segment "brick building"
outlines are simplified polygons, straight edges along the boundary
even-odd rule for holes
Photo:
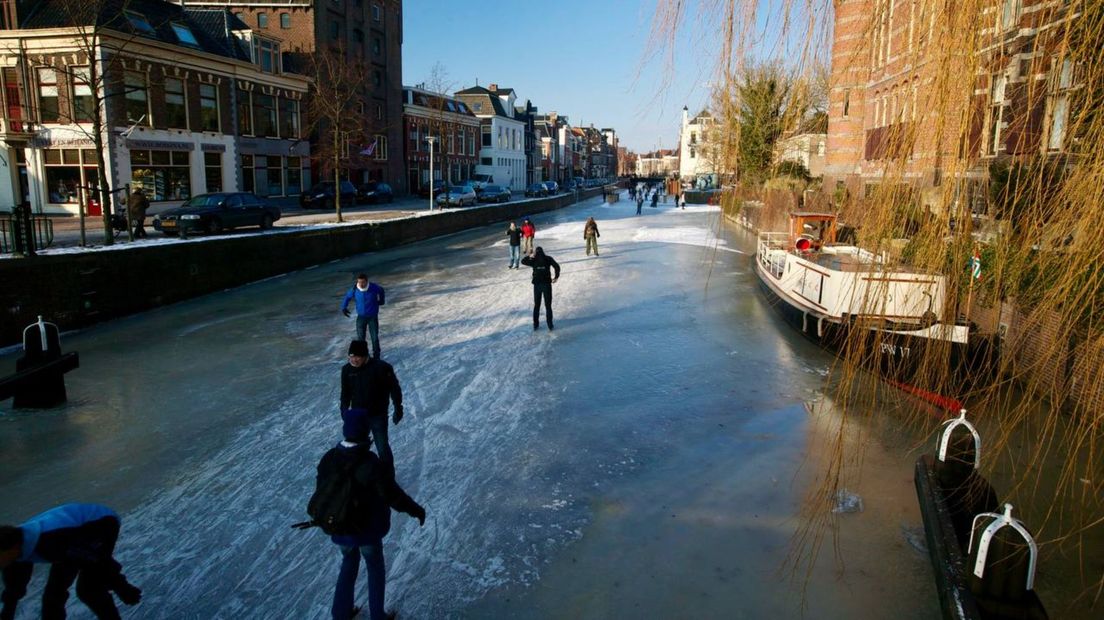
[[[92,198],[99,186],[116,191],[128,184],[146,189],[153,206],[177,204],[195,194],[222,191],[254,191],[263,196],[296,195],[309,183],[309,145],[301,139],[301,105],[308,89],[308,79],[281,70],[278,50],[264,62],[256,51],[273,42],[252,32],[225,10],[186,9],[160,0],[131,0],[106,3],[100,15],[88,14],[87,28],[100,23],[100,38],[94,49],[59,1],[43,1],[5,4],[0,35],[0,75],[3,81],[3,119],[0,128],[0,148],[9,162],[10,182],[0,182],[0,207],[28,201],[37,212],[79,213],[82,200],[96,214]],[[106,183],[100,180],[93,119],[98,108],[102,124]],[[94,92],[103,92],[102,106],[95,105]],[[99,57],[93,73],[88,57]]]
[[[322,2],[311,0],[185,0],[188,7],[209,6],[228,7],[247,25],[282,42],[291,63],[301,67],[315,51],[324,47],[343,50],[350,61],[363,62],[370,73],[368,91],[364,95],[364,104],[369,125],[364,134],[377,136],[372,156],[359,156],[356,149],[351,149],[352,155],[345,163],[344,173],[355,183],[371,180],[384,180],[401,194],[409,191],[403,155],[403,97],[401,53],[402,46],[403,16],[401,0],[333,0]]]
[[[411,193],[428,195],[430,174],[430,142],[426,139],[433,136],[433,185],[438,188],[444,183],[451,184],[470,179],[479,160],[478,154],[481,122],[464,102],[444,94],[432,92],[419,87],[406,87],[403,92],[405,137],[402,143],[407,174],[407,184]]]

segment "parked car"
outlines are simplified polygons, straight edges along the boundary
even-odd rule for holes
[[[436,202],[439,207],[456,206],[462,207],[476,204],[477,200],[477,196],[473,188],[469,185],[454,185],[448,187],[446,191],[437,197]]]
[[[170,236],[191,234],[201,232],[217,234],[225,230],[248,226],[258,226],[264,229],[270,228],[281,216],[280,209],[251,193],[214,193],[193,196],[178,207],[167,210],[155,216],[153,222],[154,229]]]
[[[305,209],[312,208],[317,208],[325,210],[335,208],[335,186],[333,181],[325,181],[316,184],[307,192],[300,195],[300,206]],[[351,206],[356,204],[357,198],[357,188],[349,181],[340,181],[340,201],[343,206]]]
[[[554,181],[545,181],[543,184],[548,192],[549,195],[556,195],[559,191],[559,185]]]
[[[504,203],[510,201],[512,194],[509,188],[499,185],[486,185],[483,190],[479,195],[479,202],[487,202]]]
[[[543,197],[548,195],[548,191],[543,183],[534,183],[527,186],[525,193],[525,197]]]
[[[361,185],[357,189],[357,200],[359,204],[374,204],[391,203],[394,199],[393,191],[390,185],[382,182],[372,181]]]
[[[468,184],[478,193],[482,192],[487,185],[495,184],[495,179],[493,174],[484,174],[480,173],[473,175],[471,180],[465,183]]]

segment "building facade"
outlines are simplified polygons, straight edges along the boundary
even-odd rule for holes
[[[127,186],[144,189],[154,207],[175,205],[196,194],[221,191],[253,191],[263,196],[296,195],[309,185],[309,144],[301,140],[303,101],[309,88],[307,78],[282,71],[279,61],[263,63],[257,51],[270,40],[255,35],[225,10],[186,9],[160,0],[130,0],[125,11],[97,17],[104,25],[95,39],[86,35],[56,3],[45,0],[21,11],[9,4],[0,36],[0,65],[4,116],[0,134],[11,182],[0,182],[0,207],[29,202],[35,211],[45,213],[80,213],[82,204],[91,216],[100,210],[96,197],[101,186],[113,192],[118,205]],[[100,116],[106,180],[100,178],[93,117]]]
[[[516,117],[516,94],[510,88],[499,88],[497,84],[491,84],[486,88],[477,86],[456,92],[455,97],[466,104],[481,121],[480,160],[476,167],[476,174],[490,175],[496,184],[508,187],[514,191],[524,191],[526,182],[525,123]]]
[[[827,133],[800,133],[779,140],[776,147],[777,161],[788,161],[802,164],[809,173],[810,177],[821,177],[824,171],[827,137]]]
[[[430,138],[433,137],[433,185],[438,188],[444,183],[454,184],[471,178],[479,161],[478,150],[481,123],[464,101],[417,87],[406,87],[404,91],[404,123],[405,127],[404,154],[407,171],[407,185],[412,193],[428,195],[430,190]]]
[[[700,176],[709,176],[717,173],[714,151],[709,140],[709,133],[716,121],[708,110],[703,110],[693,117],[689,116],[688,109],[684,106],[680,131],[679,162],[679,177],[685,180],[693,180]]]

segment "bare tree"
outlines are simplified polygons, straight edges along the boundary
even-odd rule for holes
[[[438,95],[430,98],[427,102],[432,111],[429,127],[430,134],[436,134],[439,149],[436,153],[442,173],[442,180],[447,184],[458,180],[451,179],[451,171],[452,159],[450,155],[450,149],[446,149],[446,132],[454,130],[449,127],[447,112],[447,105],[446,96],[455,88],[455,82],[449,79],[448,71],[442,63],[438,61],[432,66],[429,77],[425,83],[425,89]],[[431,177],[434,172],[430,171]]]

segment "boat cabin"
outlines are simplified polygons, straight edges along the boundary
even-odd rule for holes
[[[790,239],[791,247],[801,252],[809,252],[818,251],[824,246],[836,242],[836,215],[831,213],[791,212],[790,217]]]

